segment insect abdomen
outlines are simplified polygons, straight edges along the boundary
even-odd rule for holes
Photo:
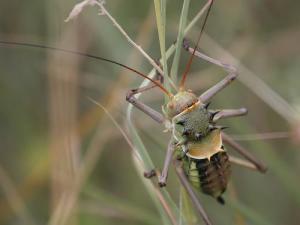
[[[201,191],[206,194],[210,195],[215,198],[221,203],[224,204],[224,201],[221,196],[226,189],[230,174],[230,164],[228,160],[228,154],[224,151],[219,151],[210,157],[210,160],[206,158],[207,159],[201,159],[187,158],[188,162],[185,167],[185,172],[193,186]]]

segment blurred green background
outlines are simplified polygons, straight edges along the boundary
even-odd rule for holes
[[[76,192],[73,203],[75,211],[68,224],[162,224],[156,208],[140,178],[143,172],[135,169],[130,149],[123,137],[100,108],[86,98],[90,97],[102,103],[123,127],[127,104],[125,100],[126,90],[136,87],[142,80],[131,73],[111,64],[64,53],[34,48],[0,45],[0,142],[1,146],[0,171],[0,224],[56,224],[55,219],[69,207],[60,201],[71,191],[80,166],[85,168],[85,173]],[[249,108],[249,115],[243,118],[229,119],[220,123],[231,127],[227,131],[269,166],[269,171],[264,175],[245,169],[233,166],[232,186],[224,198],[234,198],[239,203],[221,206],[209,197],[199,194],[200,198],[215,224],[280,224],[298,225],[300,220],[300,155],[299,151],[300,137],[300,124],[299,120],[300,96],[299,88],[300,80],[300,26],[299,1],[245,0],[215,1],[206,28],[206,33],[200,43],[200,48],[209,55],[229,63],[239,64],[240,79],[214,98],[211,108],[237,108],[243,106]],[[146,73],[152,69],[149,63],[130,45],[105,16],[99,16],[95,8],[89,7],[75,20],[68,23],[63,22],[77,1],[40,0],[20,1],[0,1],[0,40],[16,41],[54,46],[86,52],[116,60]],[[138,44],[155,59],[161,58],[152,1],[129,0],[125,1],[107,0],[106,8]],[[151,156],[157,167],[161,169],[169,134],[162,133],[164,129],[139,111],[134,111],[134,121]],[[222,78],[226,74],[223,70],[201,60],[195,59],[186,85],[199,94]],[[167,1],[167,46],[171,45],[176,39],[182,1]],[[162,94],[156,89],[144,95],[143,100],[158,110],[163,102]],[[178,203],[179,184],[172,170],[167,189]],[[189,19],[198,12],[204,2],[192,0]],[[200,27],[200,22],[188,36],[191,41],[195,41]],[[184,70],[188,57],[187,52],[182,52],[180,72]]]

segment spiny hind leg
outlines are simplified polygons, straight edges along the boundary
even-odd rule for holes
[[[178,160],[175,159],[173,162],[174,164],[177,176],[178,176],[181,183],[187,192],[187,193],[191,199],[195,207],[195,208],[200,215],[204,221],[206,225],[212,225],[212,223],[204,209],[191,185],[188,180],[182,168],[182,162]]]
[[[134,95],[147,91],[157,86],[154,84],[150,84],[146,86],[141,88],[129,90],[126,95],[126,101],[127,101],[132,104],[143,112],[149,116],[154,120],[159,123],[163,123],[165,120],[163,115],[152,108],[141,101],[134,97]],[[161,78],[160,81],[162,82]],[[157,75],[160,76],[162,75]]]
[[[230,146],[240,154],[259,171],[263,173],[265,173],[267,169],[266,165],[264,164],[258,159],[250,153],[247,149],[243,147],[226,134],[223,131],[222,136],[222,140],[227,144]]]
[[[248,111],[247,110],[246,108],[241,108],[239,109],[231,109],[215,110],[210,110],[213,116],[213,122],[217,122],[219,120],[223,118],[234,117],[242,116],[246,115]]]

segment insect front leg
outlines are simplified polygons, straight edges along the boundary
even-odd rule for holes
[[[197,50],[195,52],[195,56],[204,60],[211,63],[221,67],[226,71],[229,72],[237,72],[237,70],[233,65],[225,63],[219,60],[213,58]],[[187,39],[184,39],[183,42],[183,47],[184,49],[192,54],[194,50],[195,49],[191,47]]]
[[[217,122],[219,120],[223,118],[233,117],[242,116],[246,115],[248,111],[246,108],[241,108],[239,109],[227,109],[211,111],[212,115],[214,115],[213,120],[213,122]]]
[[[178,160],[175,159],[173,162],[174,164],[177,176],[178,176],[181,183],[183,185],[191,199],[198,213],[200,214],[204,221],[206,225],[212,225],[212,223],[204,209],[191,185],[188,180],[182,168],[182,162]]]
[[[218,60],[212,58],[196,50],[195,52],[195,56],[196,56],[221,67],[226,71],[230,73],[222,80],[209,89],[198,97],[203,103],[207,102],[214,96],[223,89],[228,86],[231,82],[235,80],[238,75],[237,70],[235,67],[229,64],[224,63]],[[188,51],[193,54],[194,49],[190,47],[186,39],[183,42],[183,47]]]
[[[225,143],[226,143],[243,156],[251,163],[257,168],[257,170],[263,173],[265,173],[267,170],[267,166],[264,164],[254,156],[246,149],[239,144],[226,134],[224,133],[222,133],[222,138]]]
[[[175,146],[173,138],[171,138],[170,143],[169,141],[167,152],[165,158],[163,169],[161,174],[158,179],[159,181],[159,186],[162,187],[166,186],[167,176],[168,176],[168,172],[173,155]]]
[[[136,89],[129,90],[126,95],[126,100],[132,104],[143,112],[149,116],[154,120],[159,123],[163,123],[165,120],[164,116],[163,115],[152,108],[139,100],[133,96],[135,95],[142,92],[146,91],[155,87],[157,86],[153,84],[151,84],[144,87]]]
[[[238,75],[236,72],[231,72],[222,80],[210,88],[202,94],[199,96],[199,100],[204,103],[207,102],[219,92],[229,85],[231,82],[235,80]]]
[[[150,84],[146,86],[141,88],[131,90],[127,92],[126,99],[129,102],[156,121],[156,122],[161,123],[165,122],[165,119],[163,115],[141,101],[134,97],[136,94],[144,92],[156,87],[156,85],[154,84]],[[159,186],[165,186],[167,176],[168,172],[168,167],[170,166],[165,165],[164,167],[163,174],[159,177],[164,177],[166,178],[162,178],[162,182]],[[167,161],[171,160],[173,151],[170,146],[171,146],[171,141],[170,141],[166,157],[165,164],[171,164]],[[149,178],[151,178],[157,175],[157,173],[153,168],[152,170],[144,172],[144,177]],[[159,78],[160,83],[162,83],[162,81],[163,77],[159,74],[156,75],[160,77]]]

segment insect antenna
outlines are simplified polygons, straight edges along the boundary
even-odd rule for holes
[[[168,97],[172,97],[173,95],[163,87],[164,86],[157,81],[149,77],[135,69],[118,62],[113,60],[98,56],[87,53],[84,53],[77,51],[66,49],[37,44],[20,42],[6,41],[4,41],[0,40],[0,44],[29,47],[35,48],[39,48],[53,51],[57,51],[75,55],[77,55],[102,61],[108,62],[117,65],[135,73],[140,76],[150,81],[159,87]]]
[[[186,78],[190,69],[192,63],[196,50],[198,47],[200,40],[201,37],[204,30],[205,26],[207,22],[208,17],[210,13],[211,9],[212,6],[214,1],[212,0],[211,1],[211,2],[208,9],[202,26],[194,49],[192,55],[191,55],[187,64],[181,80],[180,83],[179,89],[182,90],[184,90],[184,86],[185,84]]]

